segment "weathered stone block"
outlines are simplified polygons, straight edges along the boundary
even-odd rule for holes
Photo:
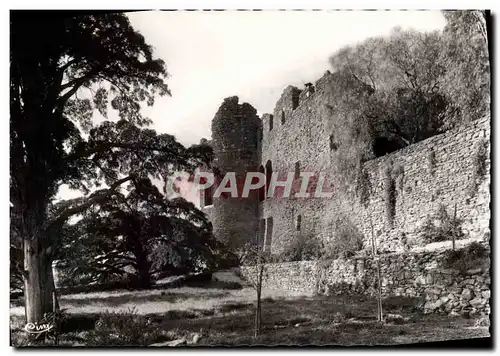
[[[475,308],[478,309],[484,306],[487,302],[487,300],[481,297],[477,297],[469,301],[470,305]]]

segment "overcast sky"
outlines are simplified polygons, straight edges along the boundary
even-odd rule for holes
[[[128,14],[134,28],[143,34],[147,42],[154,47],[156,57],[162,58],[166,63],[171,76],[168,82],[173,96],[157,99],[153,107],[145,109],[145,113],[153,120],[155,129],[159,132],[173,134],[184,146],[198,143],[200,138],[211,138],[211,121],[224,98],[235,95],[254,106],[259,114],[272,111],[277,100],[287,85],[294,85],[302,88],[305,83],[317,81],[330,67],[328,61],[329,56],[345,45],[356,43],[372,36],[387,35],[393,27],[412,28],[423,31],[442,29],[445,23],[440,11],[218,11],[212,12],[190,11],[153,11],[149,12],[133,12]],[[81,195],[63,186],[59,191],[58,198],[67,199]]]
[[[412,28],[423,31],[441,29],[445,23],[440,11],[248,11],[187,12],[175,11],[131,12],[129,16],[133,26],[144,35],[147,42],[154,46],[156,56],[166,61],[171,77],[168,83],[172,91],[172,97],[159,99],[153,108],[148,108],[147,113],[158,131],[175,135],[180,142],[186,145],[197,143],[202,137],[210,138],[210,122],[224,98],[235,95],[254,106],[260,113],[271,112],[283,89],[288,85],[302,86],[306,83],[319,79],[329,67],[328,59],[330,55],[343,46],[361,41],[371,36],[387,35],[393,27]]]

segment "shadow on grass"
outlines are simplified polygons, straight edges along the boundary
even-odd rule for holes
[[[62,321],[61,326],[61,333],[68,333],[86,331],[90,330],[95,328],[95,323],[99,320],[100,314],[67,314]]]
[[[424,315],[419,312],[417,307],[422,301],[418,298],[391,297],[383,301],[384,314],[400,314],[395,322],[381,323],[376,320],[377,306],[376,298],[361,296],[317,296],[299,298],[294,300],[263,298],[262,303],[262,319],[261,334],[257,338],[253,338],[254,330],[255,304],[244,302],[239,303],[233,302],[224,304],[212,309],[173,310],[138,317],[139,326],[134,329],[139,336],[148,333],[148,337],[141,341],[141,345],[147,342],[168,340],[196,333],[202,335],[200,345],[224,345],[228,346],[263,345],[375,345],[411,342],[420,342],[426,338],[430,340],[437,337],[443,340],[468,336],[472,332],[467,328],[472,321],[464,319],[433,315]],[[63,324],[63,333],[89,331],[88,335],[92,334],[100,314],[89,314],[75,315],[71,314]],[[129,335],[129,315],[122,314],[116,325],[122,325],[124,330],[123,335]],[[89,336],[86,344],[93,344]],[[476,330],[478,336],[485,331]],[[82,342],[81,337],[77,337],[76,342]]]
[[[87,299],[66,298],[62,297],[61,300],[66,303],[76,306],[81,306],[90,305],[96,302],[106,304],[110,306],[118,306],[122,304],[126,304],[135,303],[139,304],[149,302],[168,302],[173,303],[182,300],[198,300],[206,298],[208,296],[191,293],[183,293],[169,292],[165,291],[165,292],[148,295],[144,294],[136,295],[128,293],[123,295],[93,296]],[[219,293],[214,293],[210,294],[210,298],[220,298],[229,295],[229,292],[221,292]]]
[[[265,344],[312,344],[316,343],[329,344],[345,343],[347,338],[358,332],[366,334],[366,342],[370,345],[370,333],[384,330],[377,338],[377,342],[390,341],[390,337],[407,333],[401,325],[385,325],[382,330],[377,320],[377,299],[363,296],[341,296],[329,297],[317,296],[312,298],[307,297],[291,300],[275,300],[267,298],[262,300],[262,335],[257,339],[253,339],[254,317],[254,304],[242,303],[238,304],[232,303],[218,308],[217,312],[228,314],[188,319],[181,319],[163,325],[194,332],[201,330],[210,330],[210,338],[204,342],[212,345],[223,344],[228,345],[257,344],[261,342]],[[385,312],[398,312],[411,313],[419,299],[415,298],[399,298],[395,297],[384,301]],[[415,321],[408,320],[404,323],[411,323]]]

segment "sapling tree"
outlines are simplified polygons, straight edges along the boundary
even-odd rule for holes
[[[253,266],[254,269],[253,276],[249,278],[249,282],[256,292],[256,303],[254,329],[254,337],[256,338],[260,335],[262,322],[262,291],[263,281],[266,276],[266,267],[267,263],[271,262],[271,254],[264,249],[264,245],[259,243],[255,244],[249,243],[244,246],[241,250],[240,258],[243,264]]]

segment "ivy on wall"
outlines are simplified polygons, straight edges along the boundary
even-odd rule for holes
[[[386,219],[390,228],[393,228],[394,224],[394,219],[396,211],[396,202],[398,193],[396,192],[399,190],[403,192],[404,173],[404,169],[402,165],[398,164],[394,165],[389,161],[385,167],[384,167],[382,180],[383,184],[383,192],[385,205]]]
[[[365,169],[360,165],[358,169],[356,180],[356,193],[359,198],[361,204],[367,209],[369,202],[372,188],[369,174],[366,169]]]
[[[479,186],[486,177],[487,169],[486,164],[488,152],[488,142],[483,139],[477,143],[476,148],[474,154],[472,158],[472,176],[469,182],[468,190],[468,194],[470,198],[475,197],[478,191]]]
[[[396,185],[391,173],[392,169],[392,163],[388,162],[387,166],[383,169],[383,182],[386,219],[390,228],[393,228],[395,212],[396,196]]]

